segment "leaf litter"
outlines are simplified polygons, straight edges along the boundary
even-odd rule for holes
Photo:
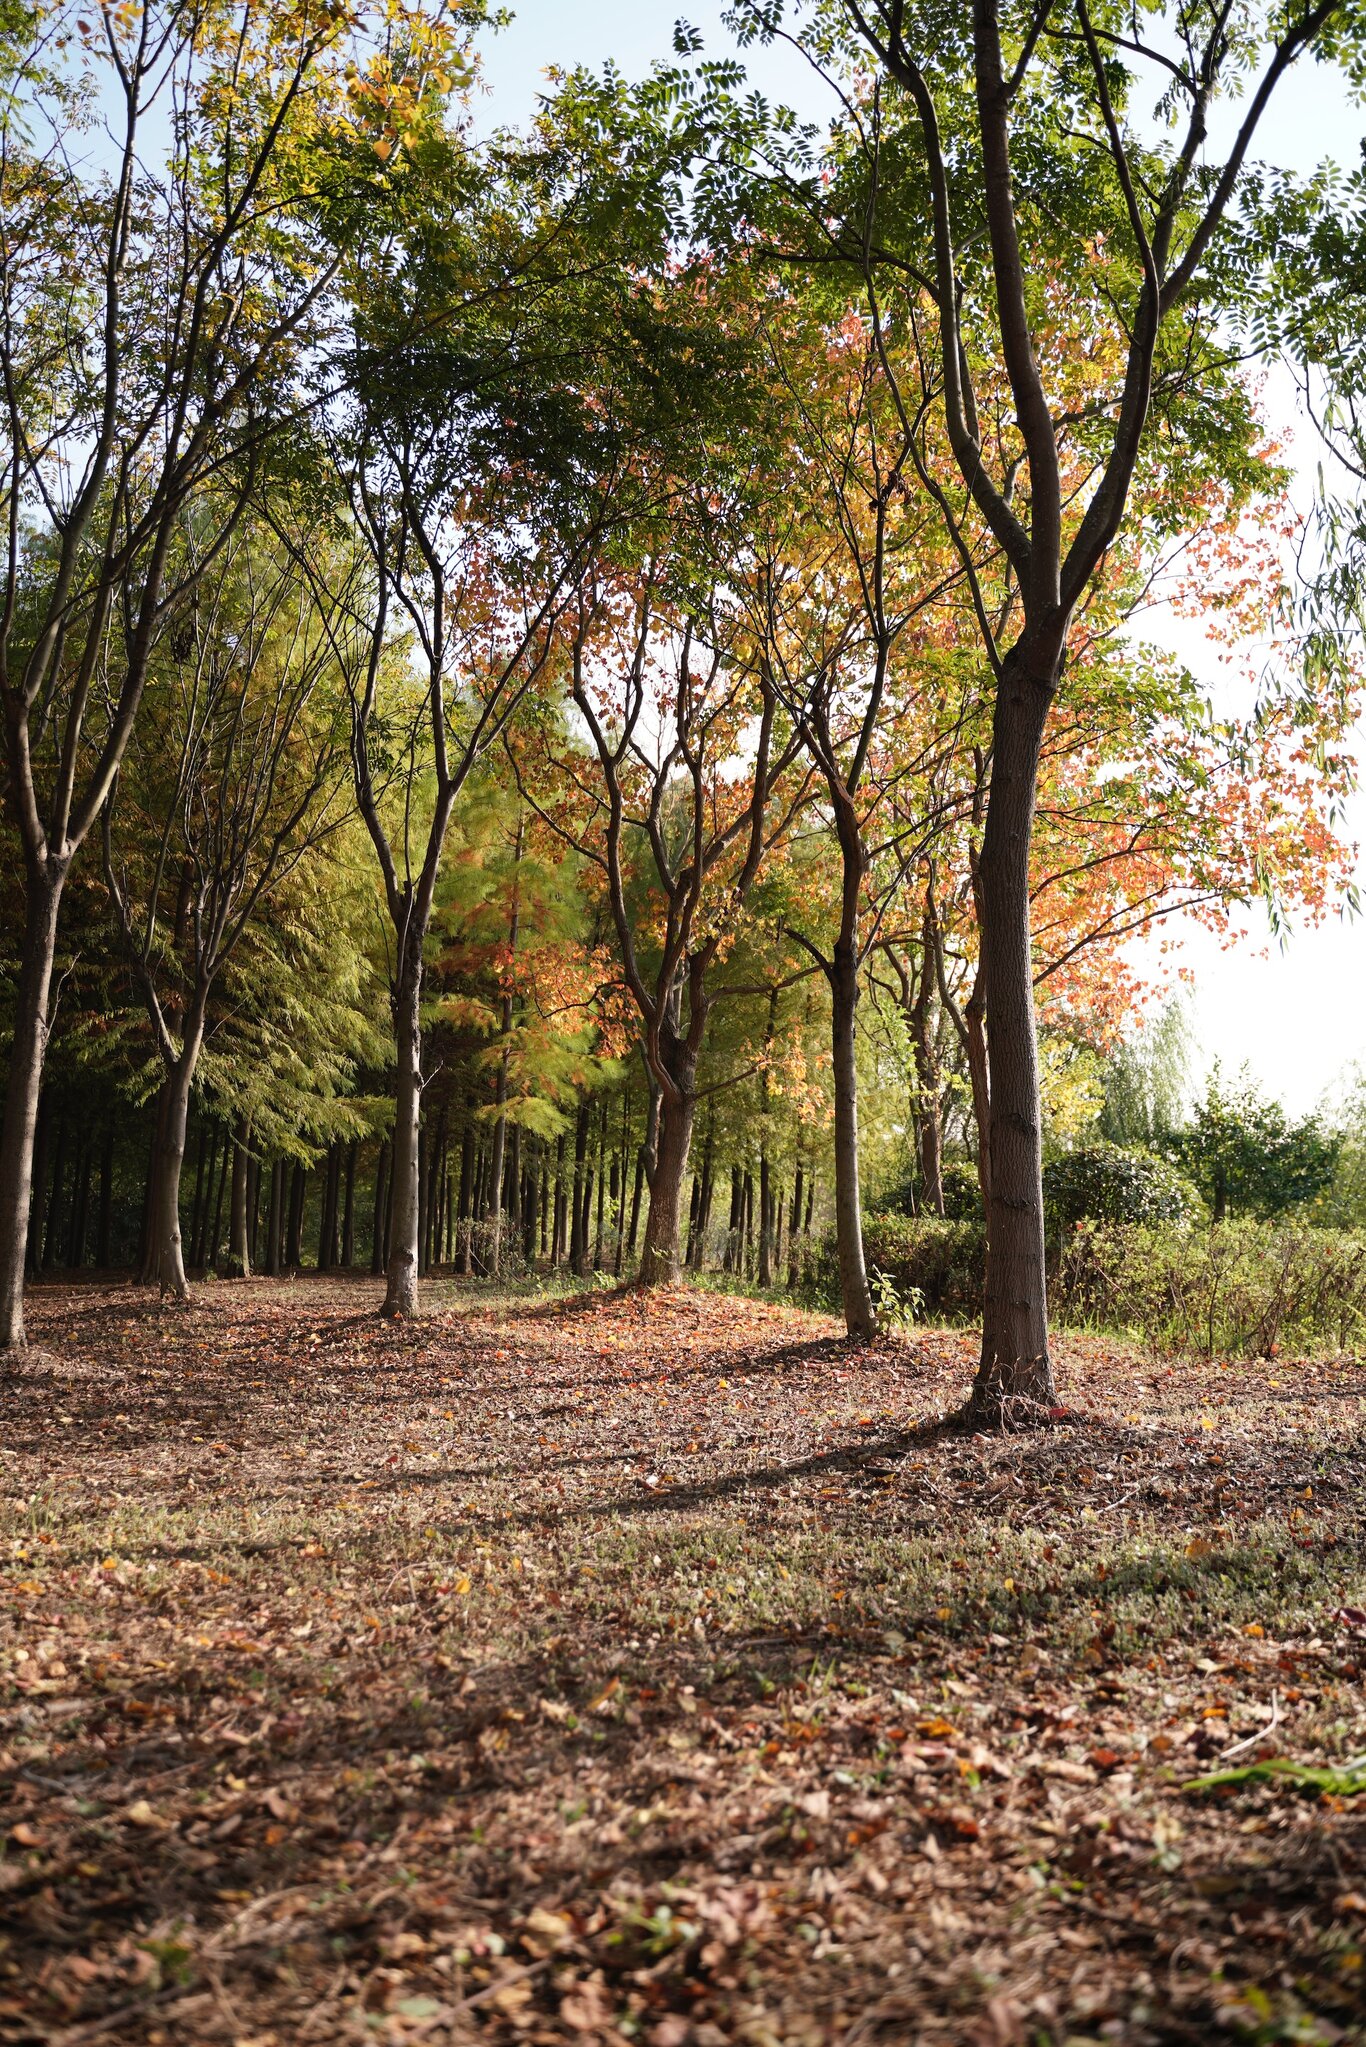
[[[697,1291],[512,1299],[431,1283],[432,1312],[416,1325],[380,1326],[368,1282],[300,1280],[205,1287],[188,1310],[158,1309],[128,1288],[36,1288],[35,1351],[6,1389],[10,1421],[1,1450],[0,2040],[76,2042],[639,2041],[658,2047],[933,2041],[1004,2047],[1033,2043],[1365,2040],[1366,1893],[1362,1369],[1351,1361],[1174,1364],[1098,1336],[1059,1343],[1064,1406],[1050,1429],[989,1438],[944,1425],[972,1374],[971,1338],[934,1329],[860,1348],[795,1308]]]

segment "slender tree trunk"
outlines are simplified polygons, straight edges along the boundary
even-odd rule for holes
[[[998,690],[993,736],[992,780],[979,867],[990,1093],[988,1239],[982,1354],[969,1408],[974,1418],[993,1426],[1008,1418],[1012,1402],[1036,1409],[1057,1403],[1048,1345],[1038,1077],[1029,904],[1029,857],[1039,753],[1053,686],[1031,678],[1014,649]]]
[[[35,1276],[40,1268],[43,1243],[43,1225],[46,1212],[47,1173],[52,1115],[50,1090],[44,1086],[40,1091],[34,1140],[29,1208],[25,1221],[26,1239],[25,1270],[28,1277]]]
[[[56,1265],[66,1171],[68,1120],[66,1111],[63,1107],[58,1114],[56,1142],[46,1218],[44,1223],[41,1265],[46,1270]]]
[[[460,1234],[458,1269],[462,1275],[468,1276],[472,1269],[472,1224],[474,1189],[475,1147],[475,1132],[473,1118],[474,1099],[472,1093],[467,1100],[465,1122],[462,1138],[459,1207],[458,1215]]]
[[[222,1217],[225,1189],[228,1178],[232,1146],[229,1132],[225,1125],[221,1133],[213,1211],[206,1247],[205,1269],[217,1270],[221,1233]]]
[[[337,1239],[341,1165],[341,1147],[335,1139],[329,1146],[327,1154],[319,1226],[319,1235],[316,1268],[321,1273],[333,1269],[337,1261]]]
[[[418,1258],[417,1267],[419,1277],[426,1275],[430,1264],[430,1193],[432,1150],[431,1133],[424,1128],[419,1117],[418,1140],[418,1210],[417,1233]]]
[[[597,1186],[593,1260],[593,1270],[599,1270],[603,1263],[605,1204],[605,1192],[607,1179],[608,1103],[605,1095],[601,1103],[599,1125],[597,1161]]]
[[[236,1277],[249,1278],[252,1269],[248,1193],[250,1163],[247,1126],[244,1119],[240,1119],[234,1128],[229,1239],[229,1268]]]
[[[389,1150],[388,1138],[381,1139],[377,1157],[373,1201],[371,1263],[371,1273],[378,1276],[384,1269],[384,1243],[387,1202],[387,1173]]]
[[[250,1255],[244,1262],[244,1274],[261,1265],[261,1160],[253,1154],[248,1156],[247,1177],[247,1231],[245,1248]]]
[[[111,1256],[113,1175],[115,1135],[112,1115],[106,1126],[102,1156],[97,1230],[96,1263],[101,1271],[109,1268]]]
[[[650,1184],[650,1199],[639,1276],[641,1286],[676,1285],[681,1273],[681,1222],[683,1195],[689,1163],[695,1104],[695,1077],[691,1068],[682,1063],[669,1092],[661,1097],[654,1166]]]
[[[191,1203],[189,1241],[190,1253],[189,1264],[192,1269],[199,1263],[199,1249],[204,1227],[205,1175],[208,1162],[208,1118],[201,1114],[198,1137],[194,1186]]]
[[[291,1171],[285,1263],[288,1270],[296,1272],[302,1268],[302,1241],[308,1179],[308,1171],[301,1161],[295,1161]]]
[[[789,1287],[795,1290],[801,1280],[800,1263],[800,1228],[802,1212],[804,1163],[799,1150],[791,1208],[791,1222],[789,1232]]]
[[[88,1219],[89,1197],[93,1152],[88,1136],[82,1135],[78,1147],[76,1166],[73,1176],[73,1201],[66,1262],[71,1269],[78,1270],[84,1263]]]
[[[34,1141],[48,1030],[48,1016],[61,884],[41,881],[29,874],[25,923],[0,1139],[0,1353],[24,1348],[23,1287],[29,1223]]]
[[[187,1036],[174,1066],[168,1071],[164,1088],[153,1177],[153,1188],[146,1281],[182,1301],[188,1296],[180,1220],[180,1192],[190,1100],[200,1043],[199,1025],[186,1020]]]
[[[587,1208],[589,1189],[586,1183],[586,1158],[592,1106],[586,1096],[581,1102],[576,1120],[571,1201],[570,1234],[570,1267],[576,1275],[583,1276],[587,1270]]]
[[[266,1238],[263,1264],[266,1275],[274,1277],[279,1276],[281,1268],[283,1213],[285,1194],[285,1166],[283,1158],[277,1157],[272,1161],[266,1223]]]
[[[340,1261],[343,1268],[349,1271],[354,1264],[355,1242],[355,1181],[358,1158],[358,1140],[352,1139],[348,1146],[346,1154],[343,1216],[341,1230],[341,1248]]]
[[[562,1133],[557,1140],[551,1242],[551,1265],[557,1270],[564,1260],[566,1248],[567,1197],[565,1183],[565,1165],[566,1147],[565,1138]]]
[[[856,1017],[859,994],[857,961],[853,944],[842,941],[837,945],[831,971],[833,1076],[835,1101],[834,1132],[836,1226],[842,1307],[848,1334],[866,1338],[875,1333],[876,1323],[866,1269],[862,1237],[856,1058]]]
[[[409,945],[400,965],[394,1007],[397,1056],[396,1109],[393,1137],[389,1243],[385,1297],[381,1311],[384,1316],[411,1318],[418,1308],[419,1216],[419,1149],[421,1094],[421,941]]]

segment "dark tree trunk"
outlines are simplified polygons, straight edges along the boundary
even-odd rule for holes
[[[325,1272],[334,1268],[337,1261],[337,1243],[341,1164],[341,1151],[339,1143],[334,1140],[329,1146],[327,1153],[320,1213],[318,1247],[316,1263],[318,1272]]]
[[[586,1184],[586,1157],[592,1107],[586,1097],[581,1101],[576,1121],[573,1166],[570,1259],[571,1270],[582,1277],[587,1272],[587,1216],[589,1188]]]
[[[196,1029],[168,1074],[163,1088],[153,1165],[147,1258],[144,1270],[144,1281],[183,1301],[188,1295],[180,1219],[180,1194],[190,1099],[200,1040]]]
[[[801,1279],[800,1264],[800,1226],[802,1213],[804,1162],[799,1154],[796,1168],[791,1210],[791,1223],[789,1233],[789,1286],[795,1290]]]
[[[41,1266],[45,1270],[56,1266],[66,1168],[68,1118],[64,1107],[58,1115],[56,1140],[46,1218],[44,1224]]]
[[[358,1140],[352,1139],[347,1148],[345,1170],[343,1218],[341,1228],[341,1244],[340,1261],[343,1268],[350,1270],[354,1264],[355,1242],[355,1181],[358,1158]]]
[[[603,1263],[604,1241],[605,1194],[607,1175],[608,1105],[605,1095],[601,1104],[599,1126],[597,1162],[597,1193],[594,1235],[593,1270],[600,1270]]]
[[[462,1135],[460,1184],[458,1217],[460,1236],[458,1252],[458,1271],[468,1277],[472,1268],[471,1252],[475,1154],[475,1131],[473,1119],[473,1095],[467,1100],[464,1130]]]
[[[218,1166],[212,1216],[206,1247],[205,1269],[217,1270],[218,1265],[224,1198],[229,1172],[232,1147],[228,1130],[225,1126],[221,1132],[221,1141],[218,1148]]]
[[[111,1260],[112,1236],[112,1206],[115,1133],[112,1116],[106,1126],[101,1163],[101,1170],[97,1232],[96,1263],[101,1270],[108,1270]]]
[[[52,1117],[50,1091],[44,1087],[40,1093],[34,1140],[29,1208],[25,1221],[26,1241],[25,1270],[29,1277],[35,1276],[41,1265],[48,1179],[48,1158]]]
[[[252,1153],[248,1158],[247,1178],[248,1229],[246,1247],[250,1254],[249,1259],[244,1259],[243,1271],[245,1275],[252,1267],[258,1268],[262,1265],[261,1242],[261,1160]]]
[[[389,1146],[387,1138],[381,1140],[377,1156],[373,1200],[371,1266],[372,1273],[378,1275],[384,1271],[384,1243],[387,1200],[387,1170]]]
[[[677,1284],[681,1274],[681,1212],[689,1162],[695,1106],[695,1070],[687,1060],[679,1060],[669,1091],[661,1095],[653,1171],[650,1181],[650,1200],[639,1277],[643,1286]]]
[[[418,1308],[419,1220],[419,1151],[421,1096],[421,1038],[420,1005],[422,977],[421,936],[409,941],[401,960],[393,1005],[397,1060],[388,1243],[386,1258],[386,1291],[381,1311],[384,1316],[411,1318]]]
[[[191,1270],[199,1263],[205,1216],[205,1175],[207,1162],[209,1129],[207,1118],[201,1114],[196,1152],[195,1178],[191,1204],[189,1240],[190,1255],[189,1260]]]
[[[307,1169],[302,1162],[296,1162],[291,1171],[287,1239],[285,1257],[286,1269],[297,1272],[302,1266],[302,1249],[303,1227],[308,1179]]]
[[[3,1124],[0,1128],[0,1353],[24,1348],[23,1287],[28,1238],[35,1134],[48,1030],[48,1014],[61,886],[29,874],[25,923],[7,1073]]]
[[[89,1197],[93,1151],[87,1136],[83,1135],[79,1138],[77,1156],[73,1173],[73,1193],[67,1251],[67,1265],[75,1271],[84,1264],[88,1223]]]
[[[566,1144],[563,1134],[557,1139],[553,1202],[551,1249],[551,1265],[557,1270],[565,1258],[566,1244],[567,1200],[565,1184],[565,1170]]]
[[[1029,859],[1039,752],[1053,684],[1030,677],[1018,647],[1008,657],[997,695],[993,734],[992,781],[979,866],[990,1095],[988,1241],[982,1355],[970,1405],[974,1418],[996,1426],[1014,1406],[1036,1410],[1057,1403],[1048,1345],[1037,1052],[1033,994]]]
[[[252,1270],[250,1212],[254,1205],[250,1200],[251,1161],[248,1146],[248,1134],[245,1120],[240,1119],[234,1128],[229,1237],[229,1270],[236,1276],[248,1278]]]
[[[285,1161],[277,1156],[272,1162],[266,1224],[266,1235],[264,1269],[268,1276],[276,1277],[280,1275],[285,1201]]]
[[[865,1263],[862,1236],[856,1064],[856,1020],[859,991],[858,964],[853,944],[838,943],[829,978],[832,997],[832,1054],[835,1106],[834,1131],[836,1226],[842,1307],[848,1334],[867,1338],[875,1332],[876,1323]]]

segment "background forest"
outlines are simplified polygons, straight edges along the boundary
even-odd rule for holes
[[[173,7],[115,21],[18,16],[9,24],[3,281],[9,429],[4,942],[12,1041],[0,1208],[7,1246],[6,1342],[22,1342],[21,1275],[119,1266],[180,1297],[196,1278],[358,1268],[386,1276],[386,1312],[412,1315],[422,1272],[675,1280],[683,1270],[841,1304],[851,1332],[929,1312],[973,1315],[989,1260],[1045,1259],[1057,1311],[1220,1344],[1272,1343],[1283,1324],[1357,1330],[1366,1296],[1366,1096],[1297,1123],[1218,1065],[1196,1100],[1180,997],[1137,941],[1179,915],[1224,931],[1265,912],[1273,934],[1353,900],[1340,811],[1353,782],[1357,529],[1349,505],[1324,497],[1308,528],[1262,414],[1258,364],[1274,352],[1300,364],[1339,455],[1352,462],[1357,341],[1334,281],[1359,217],[1359,180],[1201,184],[1136,108],[1120,147],[1121,83],[1086,23],[1016,113],[1031,141],[1010,232],[1030,263],[1021,303],[1048,352],[1047,460],[1012,360],[998,221],[927,229],[943,176],[899,19],[817,10],[794,28],[842,98],[825,137],[755,96],[680,27],[677,60],[644,79],[558,73],[530,128],[477,133],[478,12],[327,23],[280,8],[201,16]],[[1060,683],[1035,734],[1028,858],[1003,894],[992,836],[1011,669],[1044,634]],[[1196,675],[1143,637],[1155,604],[1197,616],[1222,651],[1219,677]],[[1030,970],[992,1026],[987,934],[1019,913]],[[1060,638],[1032,596],[1049,529],[1076,577]],[[1094,149],[1055,126],[1046,78],[1098,122]],[[958,340],[944,345],[942,265],[960,266]],[[1165,196],[1143,228],[1132,184],[1168,164]],[[1313,45],[1319,16],[1286,28],[1274,65]],[[789,30],[740,10],[740,42]],[[1145,311],[1157,240],[1172,276]],[[1144,418],[1125,412],[1144,346]],[[1039,1249],[1009,1238],[1023,1202]],[[971,325],[994,298],[1002,342]]]

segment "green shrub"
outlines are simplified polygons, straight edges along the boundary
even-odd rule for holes
[[[1203,1206],[1195,1186],[1165,1159],[1110,1143],[1099,1143],[1065,1153],[1049,1163],[1042,1179],[1051,1235],[1081,1220],[1148,1224],[1189,1220],[1199,1215]]]
[[[871,1272],[882,1274],[901,1298],[919,1297],[924,1315],[950,1319],[979,1313],[984,1268],[985,1234],[981,1221],[951,1221],[939,1217],[870,1216],[864,1224],[865,1258]]]
[[[1128,1329],[1160,1350],[1208,1355],[1272,1355],[1277,1348],[1345,1350],[1366,1347],[1366,1235],[1302,1226],[1279,1227],[1242,1220],[1206,1228],[1082,1223],[1065,1243],[1052,1284],[1053,1304],[1058,1321]]]

